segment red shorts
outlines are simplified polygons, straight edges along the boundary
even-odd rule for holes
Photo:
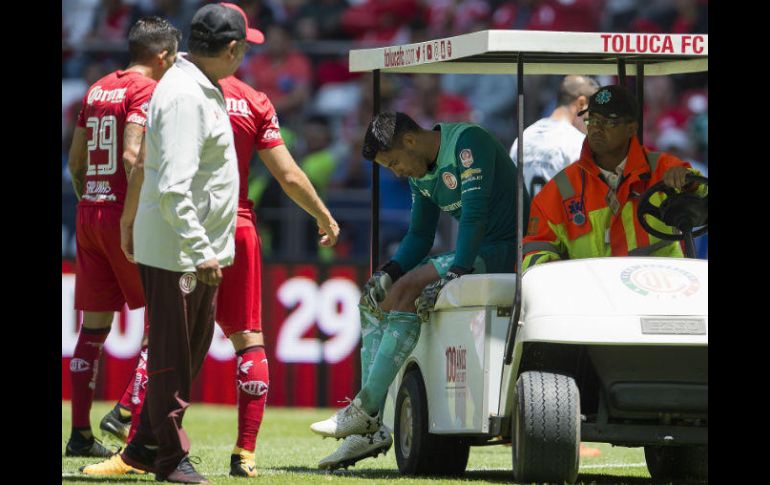
[[[226,267],[222,270],[223,278],[219,286],[216,308],[216,320],[226,336],[243,331],[261,331],[261,248],[255,225],[255,214],[249,209],[239,209],[236,226],[235,239],[235,255],[233,265]]]
[[[122,208],[110,205],[101,206],[79,205],[77,210],[76,233],[77,252],[76,257],[75,309],[92,312],[120,311],[126,303],[131,310],[145,306],[143,290],[137,266],[127,260],[120,247],[120,228],[119,224]]]

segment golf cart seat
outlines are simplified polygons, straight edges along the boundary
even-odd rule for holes
[[[511,307],[516,286],[516,273],[500,273],[498,274],[490,274],[466,275],[448,283],[439,295],[434,308],[437,311],[468,307],[498,307]]]

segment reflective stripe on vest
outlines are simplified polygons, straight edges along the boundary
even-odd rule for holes
[[[544,251],[551,252],[557,254],[557,255],[561,253],[558,247],[553,244],[543,241],[533,241],[527,243],[523,245],[523,253],[526,254],[537,251],[538,252]]]
[[[557,173],[553,178],[562,197],[562,200],[565,201],[575,196],[575,192],[565,172],[566,169]]]
[[[677,241],[673,241],[662,240],[651,245],[644,247],[636,248],[629,252],[629,256],[649,256],[654,252],[676,242]]]
[[[656,169],[659,157],[661,156],[660,152],[648,152],[646,158],[647,162],[650,167],[651,173],[654,173]]]

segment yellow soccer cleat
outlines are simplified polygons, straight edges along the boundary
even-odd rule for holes
[[[230,476],[249,477],[253,477],[257,476],[255,461],[255,453],[235,447],[231,455],[230,472]]]
[[[111,458],[99,463],[85,466],[78,469],[83,473],[89,475],[103,476],[112,475],[145,474],[148,472],[130,466],[124,462],[119,454],[115,454]]]

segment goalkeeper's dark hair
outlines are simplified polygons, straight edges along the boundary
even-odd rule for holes
[[[368,160],[373,160],[378,152],[383,151],[387,151],[395,147],[399,147],[402,142],[403,134],[410,132],[417,132],[422,129],[414,120],[404,113],[398,112],[384,112],[375,116],[369,124],[365,135],[362,150],[363,157]]]
[[[156,16],[140,18],[130,29],[128,35],[128,45],[130,62],[140,62],[147,61],[162,51],[175,52],[182,38],[181,32],[168,21]]]

